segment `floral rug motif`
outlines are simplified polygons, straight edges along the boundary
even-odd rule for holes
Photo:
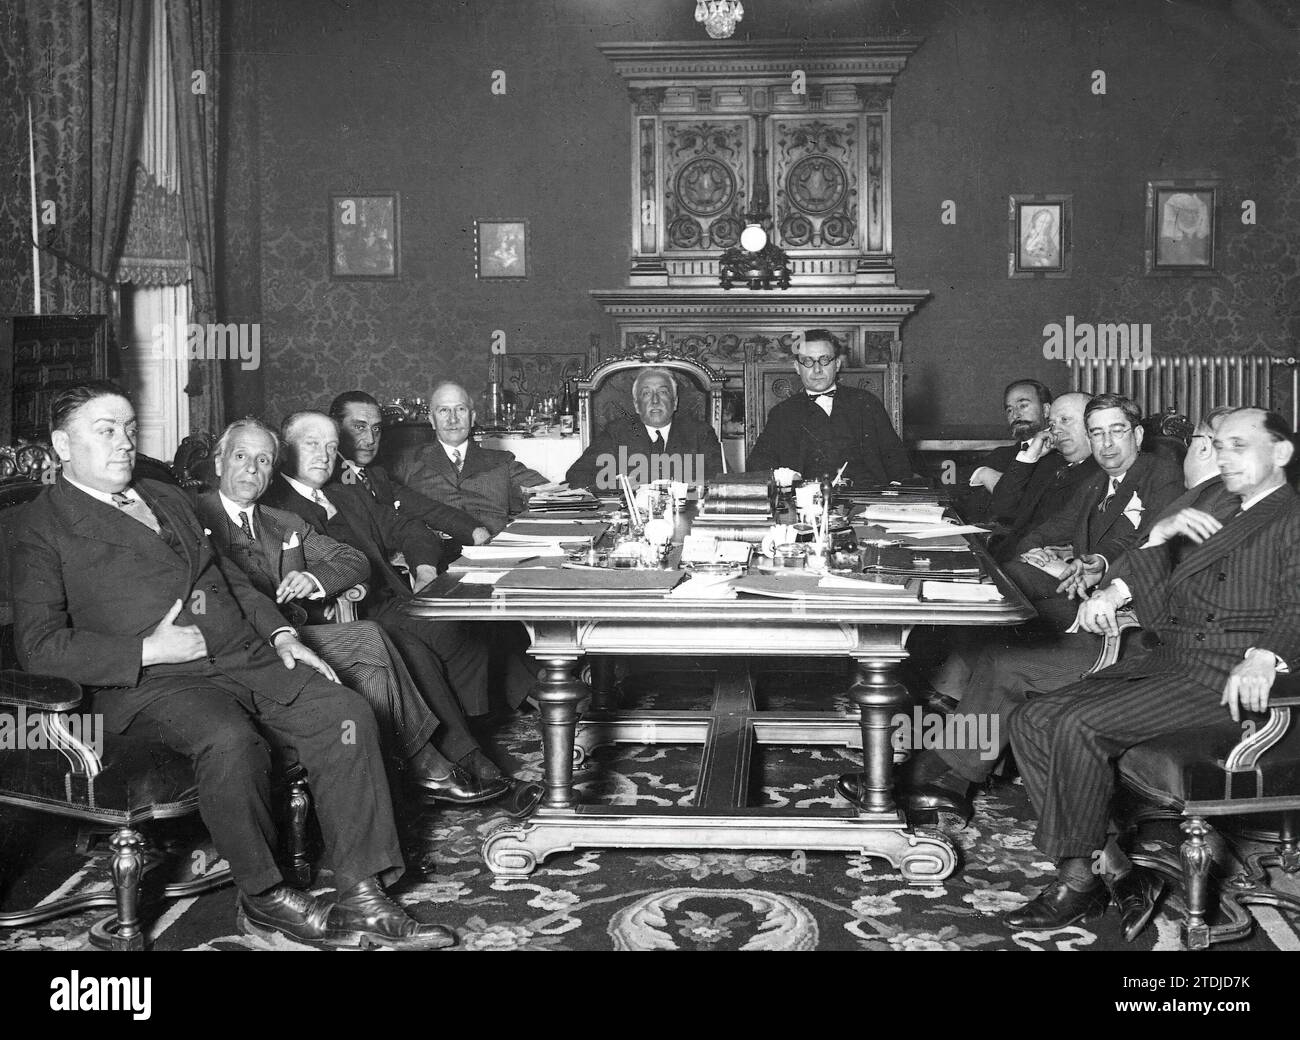
[[[1001,915],[1028,902],[1055,869],[1032,845],[1032,813],[1018,781],[979,795],[971,825],[948,832],[960,851],[960,866],[945,883],[932,887],[912,886],[884,859],[849,854],[699,850],[579,850],[550,857],[528,878],[495,877],[485,866],[480,851],[485,835],[507,820],[489,807],[438,811],[418,822],[431,875],[404,879],[397,896],[415,917],[455,929],[459,952],[494,950],[1025,950],[1181,949],[1181,907],[1171,899],[1131,948],[1122,943],[1115,910],[1094,921],[1048,932],[1014,931],[1002,924]],[[0,813],[0,896],[4,910],[29,904],[55,889],[82,890],[108,886],[103,847],[88,859],[71,851],[74,829],[64,822],[7,809]],[[622,745],[597,748],[576,777],[583,798],[620,805],[690,805],[699,765],[699,747]],[[232,886],[154,909],[149,940],[157,950],[301,949],[289,940],[236,934]],[[856,753],[827,747],[762,748],[755,757],[761,777],[750,798],[756,804],[804,806],[844,805],[833,790],[836,776],[857,766]],[[88,930],[103,910],[27,928],[0,930],[0,949],[86,949]],[[500,723],[492,736],[499,759],[524,778],[540,777],[541,755],[536,715]],[[1222,950],[1277,950],[1277,921]],[[1300,941],[1296,921],[1283,919],[1283,947]]]

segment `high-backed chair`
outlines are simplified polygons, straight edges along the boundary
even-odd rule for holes
[[[71,680],[19,671],[13,648],[13,612],[10,561],[11,532],[24,506],[38,495],[55,471],[37,464],[54,460],[47,447],[42,452],[18,451],[11,457],[23,459],[23,468],[0,481],[0,726],[23,736],[26,746],[0,752],[0,802],[40,813],[73,818],[84,824],[78,848],[89,849],[89,833],[97,831],[110,834],[112,892],[87,894],[56,900],[23,910],[0,913],[0,927],[26,926],[100,906],[115,906],[116,912],[91,927],[90,940],[98,947],[119,950],[143,950],[144,936],[140,915],[142,883],[146,875],[166,860],[146,855],[145,827],[153,822],[197,814],[198,798],[190,759],[160,743],[95,730],[93,711],[80,686]],[[309,803],[304,770],[293,764],[282,773],[288,788],[288,879],[303,888],[311,880],[305,840]],[[163,886],[158,894],[165,898],[187,897],[229,882],[229,869],[211,862],[185,879]],[[11,458],[0,449],[0,459]]]
[[[597,365],[583,378],[577,380],[579,423],[582,447],[588,447],[595,431],[617,418],[636,416],[632,395],[632,385],[640,370],[651,367],[665,368],[672,373],[678,392],[677,414],[690,416],[709,425],[721,439],[723,375],[705,363],[648,344],[637,352],[609,358]]]
[[[1266,715],[1246,715],[1241,723],[1232,722],[1225,707],[1221,724],[1167,734],[1129,749],[1117,762],[1120,783],[1129,803],[1123,813],[1131,827],[1155,819],[1177,819],[1187,837],[1180,849],[1180,870],[1159,855],[1131,852],[1132,861],[1182,880],[1187,946],[1195,950],[1248,935],[1254,926],[1245,905],[1262,904],[1300,912],[1300,899],[1269,887],[1268,868],[1278,868],[1291,875],[1300,874],[1300,728],[1291,719],[1292,710],[1300,706],[1300,675],[1281,675],[1275,681]],[[1211,819],[1231,820],[1238,825],[1228,844],[1243,838],[1275,846],[1274,851],[1252,852],[1236,857],[1245,868],[1220,879],[1215,892],[1210,885],[1214,862]],[[1117,660],[1120,640],[1139,623],[1127,610],[1121,613],[1120,635],[1107,638],[1095,668],[1105,667]],[[1212,925],[1207,920],[1214,894],[1218,900],[1219,922]]]

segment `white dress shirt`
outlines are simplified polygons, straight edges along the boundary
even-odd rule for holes
[[[654,444],[656,433],[661,435],[665,448],[669,437],[672,423],[660,427],[645,426],[649,440]]]

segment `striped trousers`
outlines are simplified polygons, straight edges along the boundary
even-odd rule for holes
[[[402,761],[407,760],[430,741],[440,721],[423,699],[399,652],[379,625],[368,621],[356,621],[343,624],[310,625],[299,628],[299,638],[337,672],[341,683],[363,696],[376,716],[384,749]]]
[[[1038,816],[1035,844],[1052,858],[1089,857],[1105,844],[1115,783],[1114,762],[1128,748],[1160,735],[1223,721],[1228,709],[1219,703],[1223,689],[1203,685],[1184,675],[1168,672],[1140,677],[1091,678],[1026,703],[1011,718],[1011,744],[1027,791]]]

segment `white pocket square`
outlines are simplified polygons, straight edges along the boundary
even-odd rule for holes
[[[282,544],[282,550],[289,550],[298,547],[300,544],[299,538],[296,531],[291,533],[289,540]]]
[[[1133,525],[1136,528],[1140,527],[1145,506],[1141,501],[1138,494],[1134,492],[1130,501],[1124,509],[1123,514]]]
[[[204,535],[210,537],[212,533],[211,529],[204,528]]]

